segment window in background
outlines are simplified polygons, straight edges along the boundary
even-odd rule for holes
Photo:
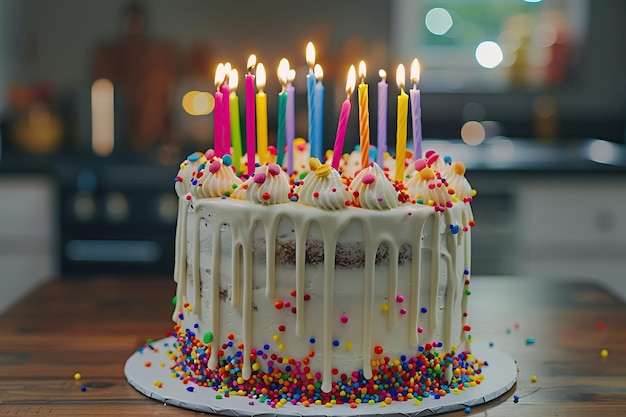
[[[407,62],[417,56],[423,68],[423,85],[432,91],[500,91],[512,88],[539,87],[566,83],[586,32],[588,0],[501,1],[491,0],[425,0],[421,1],[397,0],[392,5],[392,57],[398,61]]]

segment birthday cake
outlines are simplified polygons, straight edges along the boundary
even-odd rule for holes
[[[480,384],[482,363],[471,355],[467,302],[470,295],[471,231],[474,222],[470,204],[475,193],[464,176],[464,164],[430,150],[421,158],[407,160],[404,181],[395,180],[392,170],[372,162],[348,176],[350,156],[344,156],[338,169],[311,157],[305,171],[289,174],[274,162],[257,163],[253,175],[238,176],[230,154],[219,156],[212,150],[190,154],[182,164],[174,183],[179,200],[174,278],[177,285],[174,314],[176,341],[170,352],[172,375],[184,384],[211,388],[224,395],[248,396],[275,408],[289,403],[301,406],[348,404],[353,408],[363,403],[420,402],[426,397],[439,398]]]

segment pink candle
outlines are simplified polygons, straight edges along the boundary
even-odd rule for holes
[[[354,65],[352,65],[349,70],[346,86],[347,99],[343,103],[341,109],[336,136],[333,152],[333,156],[331,166],[335,169],[339,169],[339,164],[343,151],[346,132],[351,106],[350,98],[356,82],[356,71]]]
[[[255,168],[256,143],[255,128],[256,130],[255,121],[255,81],[252,72],[256,64],[256,55],[251,55],[248,60],[247,64],[248,72],[245,77],[246,118],[246,139],[247,167],[248,175],[253,175]]]
[[[222,126],[223,122],[222,115],[222,109],[223,97],[222,93],[217,89],[214,96],[215,101],[214,112],[213,110],[214,120],[214,142],[213,147],[217,155],[219,155],[221,150],[222,134]]]
[[[381,80],[378,84],[378,114],[377,137],[377,162],[382,168],[384,161],[384,155],[387,150],[387,124],[388,90],[388,85],[386,81],[386,72],[380,69],[379,73]]]
[[[230,116],[230,89],[226,81],[221,85],[222,101],[222,110],[223,130],[221,148],[221,154],[218,154],[219,158],[226,154],[230,154],[231,150],[231,139]]]
[[[222,155],[223,126],[224,122],[223,115],[223,105],[224,97],[220,88],[224,80],[225,74],[225,65],[221,63],[216,67],[215,80],[216,91],[214,96],[215,102],[214,113],[214,143],[213,147],[215,152],[218,156]]]

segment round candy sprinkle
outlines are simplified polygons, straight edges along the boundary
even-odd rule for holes
[[[467,414],[470,414],[471,412],[471,408],[469,407],[465,407],[464,411],[466,415]]]
[[[383,352],[383,348],[380,346],[378,345],[374,347],[374,353],[378,355],[382,354]]]
[[[280,167],[276,164],[269,164],[267,169],[268,173],[269,173],[274,176],[278,175],[281,171]]]
[[[79,372],[76,372],[73,377],[74,377],[74,379],[78,381],[79,380],[83,377],[82,376]]]
[[[532,375],[531,378],[531,382],[533,383],[537,382],[537,377],[536,375]]]
[[[609,353],[607,349],[602,349],[600,353],[602,358],[606,358],[608,357],[608,353]]]
[[[514,395],[513,398],[514,403],[518,403],[519,401],[519,397],[518,395]]]
[[[266,174],[262,172],[255,174],[254,178],[253,176],[253,181],[257,184],[262,184],[265,182],[266,178]]]
[[[232,164],[232,156],[229,154],[225,154],[222,158],[222,162],[227,166],[231,166]]]
[[[605,328],[605,323],[601,321],[597,323],[597,328],[599,331],[603,331]]]
[[[532,345],[535,344],[535,339],[533,338],[527,338],[526,340],[526,344],[528,345]]]
[[[205,344],[211,343],[213,339],[213,333],[211,332],[206,332],[203,337],[203,340]]]
[[[376,178],[374,174],[368,173],[363,176],[362,181],[365,184],[371,184],[375,182],[376,180]]]
[[[349,319],[347,315],[346,314],[342,314],[340,318],[341,322],[341,323],[345,324],[348,323]]]
[[[426,307],[422,307],[420,311],[423,313],[427,313],[428,309]]]
[[[84,392],[86,391],[86,386],[85,385],[81,385],[81,391]]]
[[[404,302],[404,296],[400,295],[397,295],[396,297],[396,301],[400,303]]]
[[[214,160],[209,166],[209,171],[214,174],[218,172],[220,170],[221,166],[221,165],[220,161],[216,160]]]

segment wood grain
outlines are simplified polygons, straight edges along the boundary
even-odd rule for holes
[[[140,394],[127,383],[123,371],[125,360],[149,338],[162,339],[171,329],[172,297],[176,291],[173,281],[167,278],[142,279],[112,278],[60,280],[44,284],[15,305],[0,318],[0,415],[112,415],[129,416],[202,415],[191,411],[163,405]],[[516,359],[519,369],[518,383],[505,395],[487,404],[471,408],[471,416],[509,417],[526,416],[626,416],[626,305],[604,289],[589,282],[571,280],[555,283],[529,278],[495,277],[475,277],[471,285],[470,316],[473,339],[488,342]],[[607,359],[600,356],[602,348],[610,351]],[[84,376],[78,382],[72,377],[78,371]],[[452,416],[467,415],[462,411],[446,414]],[[605,324],[604,330],[597,329],[599,321]],[[514,395],[519,396],[519,402],[514,402]],[[538,381],[530,382],[534,374]]]

